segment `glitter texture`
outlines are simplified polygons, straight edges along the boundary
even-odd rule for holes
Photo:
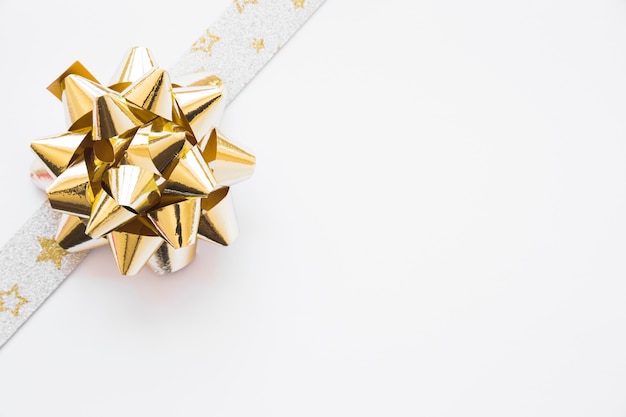
[[[210,71],[223,79],[227,102],[232,101],[263,67],[309,18],[325,0],[235,0],[220,17],[191,47],[181,60],[170,71],[174,77],[204,70]],[[0,348],[54,291],[72,271],[87,255],[88,251],[73,253],[65,252],[53,242],[61,215],[51,209],[47,201],[0,251],[0,301]]]
[[[224,83],[228,102],[232,101],[263,67],[324,2],[324,0],[269,0],[247,1],[235,1],[225,11],[194,44],[183,58],[169,70],[174,79],[196,71],[209,71],[220,77]],[[263,48],[259,48],[258,40],[263,40]]]
[[[49,246],[42,247],[40,242],[53,240],[61,215],[53,211],[47,201],[6,244],[0,252],[0,292],[7,292],[16,286],[19,290],[19,295],[28,301],[21,304],[18,309],[0,311],[0,347],[4,344],[19,328],[27,319],[63,281],[88,253],[64,253],[61,248],[53,249]]]

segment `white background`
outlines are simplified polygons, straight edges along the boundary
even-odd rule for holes
[[[0,352],[0,416],[481,416],[626,416],[626,49],[626,2],[615,0],[455,0],[383,1],[329,0],[228,109],[221,129],[255,151],[259,163],[254,178],[234,188],[241,232],[239,240],[229,249],[203,244],[193,265],[175,276],[157,277],[147,269],[135,277],[120,278],[108,249],[95,250]],[[164,67],[172,65],[230,1],[195,2],[183,0],[29,2],[0,0],[0,124],[2,133],[0,159],[0,241],[6,241],[46,197],[29,183],[30,140],[65,130],[61,106],[44,88],[74,60],[79,59],[99,78],[107,80],[130,45],[147,45]]]

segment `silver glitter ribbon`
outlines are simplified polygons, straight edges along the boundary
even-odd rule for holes
[[[197,71],[209,71],[220,77],[224,83],[228,102],[232,101],[241,91],[321,5],[326,0],[235,0],[191,47],[180,61],[169,71],[178,78]],[[9,241],[0,252],[0,347],[5,344],[22,325],[44,302],[87,255],[88,251],[73,253],[66,252],[57,245],[54,238],[61,215],[51,209],[47,201]]]
[[[47,201],[31,217],[27,222],[5,245],[0,252],[0,268],[2,272],[0,276],[0,346],[6,342],[36,310],[86,256],[88,252],[72,253],[67,253],[56,244],[54,238],[59,220],[61,215],[51,209]]]
[[[224,83],[228,101],[232,101],[241,91],[287,42],[326,0],[234,0],[217,21],[213,23],[193,45],[179,63],[170,68],[170,73],[174,79],[196,71],[206,70],[219,76]]]

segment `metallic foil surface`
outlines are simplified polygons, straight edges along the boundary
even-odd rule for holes
[[[215,128],[222,111],[319,7],[325,0],[234,0],[227,9],[186,52],[182,60],[171,69],[172,79],[156,63],[145,48],[133,48],[107,86],[103,85],[79,62],[74,63],[50,85],[49,89],[65,106],[69,129],[65,133],[33,142],[32,147],[38,157],[31,169],[31,177],[35,185],[48,191],[52,196],[0,250],[0,348],[86,256],[90,248],[109,244],[122,274],[136,273],[145,264],[161,275],[183,269],[195,256],[198,238],[224,245],[230,244],[238,233],[229,186],[252,175],[255,160],[252,155],[230,141]]]
[[[228,211],[213,209],[214,202],[223,200],[233,184],[249,177],[254,169],[255,157],[241,147],[232,143],[217,129],[225,104],[221,82],[218,77],[204,75],[187,86],[181,81],[172,81],[166,71],[155,64],[149,52],[143,48],[134,48],[127,55],[110,85],[104,87],[80,63],[75,63],[50,85],[49,89],[64,105],[70,127],[68,132],[35,141],[30,145],[41,162],[35,167],[46,169],[52,181],[46,188],[51,208],[63,214],[55,239],[60,248],[68,252],[80,252],[108,242],[121,275],[134,275],[148,264],[158,273],[167,273],[181,269],[193,260],[198,236],[222,245],[229,244],[233,238],[223,239],[224,230],[236,230],[234,212],[231,205]],[[45,178],[38,170],[33,176]]]

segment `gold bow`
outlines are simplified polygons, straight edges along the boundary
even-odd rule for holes
[[[180,83],[172,83],[167,72],[155,65],[148,51],[143,48],[133,48],[123,62],[111,85],[104,87],[77,61],[47,88],[63,102],[70,125],[68,132],[32,142],[31,146],[43,164],[52,181],[46,189],[52,208],[63,213],[56,238],[60,246],[70,252],[85,250],[109,243],[121,274],[134,275],[146,264],[159,273],[173,272],[189,264],[195,256],[197,237],[224,245],[230,244],[238,232],[230,195],[230,185],[252,176],[256,157],[226,139],[216,127],[225,106],[221,80],[216,76],[203,72],[186,75]]]

